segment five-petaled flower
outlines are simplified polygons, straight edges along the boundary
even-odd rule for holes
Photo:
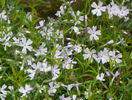
[[[24,88],[22,87],[20,87],[20,89],[18,91],[23,94],[21,97],[27,96],[27,94],[29,94],[33,89],[31,86],[26,84]]]
[[[32,46],[29,46],[33,43],[30,39],[26,40],[26,38],[21,38],[21,42],[20,42],[19,46],[23,47],[22,52],[22,53],[26,54],[27,52],[27,50],[32,51]]]
[[[101,5],[103,5],[103,2],[99,1],[98,4],[98,5],[94,2],[90,5],[94,8],[96,8],[92,10],[93,15],[97,14],[95,15],[100,16],[101,16],[103,11],[104,13],[106,11],[106,7]],[[102,11],[102,12],[101,13],[101,11]]]
[[[94,38],[94,40],[99,40],[98,34],[99,35],[101,35],[101,31],[99,30],[96,31],[97,27],[98,26],[93,26],[92,28],[88,27],[88,32],[90,35],[90,40],[91,42]]]

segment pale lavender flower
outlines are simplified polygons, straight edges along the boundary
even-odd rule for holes
[[[104,50],[99,52],[97,56],[98,58],[95,60],[98,62],[102,62],[102,64],[109,62],[109,58],[108,54],[109,52],[105,47]]]
[[[105,81],[104,77],[104,73],[100,73],[102,74],[96,76],[96,79],[100,81]]]
[[[50,87],[48,91],[48,94],[52,96],[54,96],[54,93],[56,93],[58,87],[59,89],[60,86],[58,84],[51,82],[49,83]]]
[[[47,48],[46,48],[44,43],[42,43],[42,45],[38,48],[40,49],[36,50],[36,52],[35,56],[46,55],[47,51]]]
[[[92,96],[92,93],[88,88],[84,93],[86,99],[89,99],[90,96]]]
[[[99,37],[97,36],[101,35],[101,31],[99,30],[97,30],[97,26],[93,26],[92,28],[88,27],[88,32],[90,35],[90,40],[91,42],[94,38],[94,40],[99,40]]]
[[[63,64],[62,67],[68,69],[72,69],[74,64],[77,64],[77,62],[72,60],[70,57],[66,59],[66,61],[65,59]]]
[[[121,57],[122,59],[122,54],[118,51],[113,50],[115,51],[110,51],[109,54],[111,56],[111,60],[117,63],[121,63],[122,62]]]
[[[74,46],[74,48],[75,52],[80,53],[82,50],[82,48],[80,44],[78,44]]]
[[[73,27],[72,28],[76,34],[80,34],[79,28],[75,26]]]
[[[129,14],[129,9],[127,9],[124,5],[121,9],[120,7],[120,12],[119,10],[118,15],[120,18],[125,17]]]
[[[60,66],[56,65],[53,67],[51,67],[52,76],[53,76],[52,80],[56,80],[59,76],[60,72],[60,69],[58,67]]]
[[[60,98],[60,100],[71,100],[71,98],[69,97],[64,97],[64,94],[58,98]]]
[[[31,86],[26,84],[25,87],[20,87],[20,89],[18,91],[23,94],[22,95],[21,97],[24,97],[28,95],[26,94],[29,94],[33,89]]]
[[[19,46],[23,47],[22,52],[22,53],[26,54],[27,52],[27,50],[32,51],[32,46],[29,46],[33,43],[30,39],[26,40],[25,36],[23,39],[22,37],[19,45]]]
[[[84,60],[86,59],[90,59],[92,63],[94,57],[95,60],[96,58],[96,54],[94,53],[96,53],[95,49],[92,49],[90,52],[89,48],[87,48],[84,50],[85,54],[83,54]]]
[[[0,89],[0,96],[1,100],[5,100],[5,99],[7,95],[7,91],[5,90],[7,87],[4,83]]]
[[[104,13],[106,9],[106,8],[107,7],[103,6],[103,2],[99,1],[98,4],[98,6],[94,1],[91,6],[95,9],[92,10],[93,15],[101,16],[103,11]]]
[[[0,18],[6,21],[7,19],[6,11],[4,9],[0,14]]]

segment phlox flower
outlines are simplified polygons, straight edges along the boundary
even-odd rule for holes
[[[74,48],[75,52],[80,53],[82,50],[82,48],[80,44],[78,44],[74,46]]]
[[[126,17],[129,13],[129,9],[128,9],[124,6],[122,7],[121,7],[118,13],[119,18]]]
[[[72,28],[76,34],[80,34],[79,29],[79,28],[75,26],[73,27]]]
[[[24,37],[25,38],[21,38],[21,40],[19,44],[19,46],[23,47],[22,52],[22,53],[27,54],[27,50],[32,51],[32,46],[29,46],[33,43],[29,38],[28,40]]]
[[[40,65],[38,69],[41,71],[45,72],[46,73],[50,71],[51,71],[51,66],[49,65],[48,64],[45,58],[42,63]]]
[[[21,97],[24,97],[28,95],[26,94],[29,94],[33,89],[31,86],[26,84],[25,87],[20,87],[20,89],[18,91],[23,94],[22,95]]]
[[[96,62],[97,61],[98,62],[102,62],[102,64],[109,62],[109,58],[108,54],[109,52],[105,47],[104,50],[99,52],[97,56]]]
[[[7,46],[10,47],[11,47],[11,43],[10,45],[9,41],[11,37],[7,37],[2,44],[3,46],[4,44],[4,50],[6,51],[7,50]]]
[[[110,51],[109,54],[111,56],[111,60],[117,63],[121,63],[122,62],[121,57],[122,59],[122,54],[118,51],[113,50],[115,51]],[[117,54],[116,55],[116,53],[117,53]]]
[[[117,16],[119,11],[120,11],[120,7],[112,1],[107,7],[108,12],[109,16],[109,18],[112,18],[114,16],[112,15]]]
[[[113,77],[110,83],[110,87],[115,79],[116,78],[120,75],[119,71],[116,71],[114,75],[112,72],[113,76]]]
[[[49,87],[48,93],[49,95],[54,96],[54,92],[55,94],[57,90],[57,88],[61,87],[57,84],[52,82],[49,83],[50,89]]]
[[[84,50],[85,54],[83,54],[84,60],[86,59],[90,59],[92,63],[94,57],[95,60],[96,58],[96,54],[94,53],[96,53],[95,49],[92,49],[90,52],[89,48],[87,48]]]
[[[63,95],[59,97],[60,99],[61,100],[71,100],[71,97],[64,97],[64,93]]]
[[[58,13],[54,14],[59,17],[61,17],[65,12],[66,6],[61,6],[59,11],[56,12]]]
[[[56,65],[53,67],[51,67],[52,76],[53,76],[52,80],[54,80],[58,78],[60,76],[58,76],[60,73],[60,69],[58,67],[60,66]]]
[[[92,96],[92,93],[88,88],[84,93],[86,99],[89,99],[89,96]]]
[[[45,44],[43,42],[42,44],[39,48],[39,49],[34,52],[36,52],[35,56],[46,55],[47,51],[47,48],[45,48]]]
[[[41,20],[40,22],[39,20],[39,26],[34,27],[37,29],[45,27],[44,26],[45,20]]]
[[[1,88],[0,86],[0,98],[1,100],[5,100],[5,99],[7,95],[7,91],[5,90],[7,87],[4,83]]]
[[[63,64],[62,67],[68,69],[73,69],[73,64],[76,64],[77,62],[72,60],[70,57],[66,59],[65,59]]]
[[[92,11],[93,16],[94,15],[101,16],[103,11],[104,13],[106,9],[106,8],[107,7],[103,6],[103,2],[99,1],[98,4],[98,6],[94,1],[91,5],[94,9]]]
[[[104,77],[104,73],[100,73],[102,74],[96,76],[96,79],[100,81],[105,81]]]
[[[129,9],[128,9],[124,6],[121,7],[116,4],[112,1],[107,7],[108,13],[109,14],[109,18],[112,18],[114,16],[112,15],[117,16],[120,18],[125,17],[127,17],[127,16],[129,13]]]
[[[40,65],[41,67],[41,62],[37,62],[37,64],[35,64],[35,63],[31,65],[31,68],[26,70],[26,72],[30,73],[29,74],[30,79],[31,81],[34,77],[36,73],[36,70],[39,69]]]
[[[6,11],[4,9],[0,14],[0,18],[6,21],[7,19]]]
[[[94,38],[94,40],[99,40],[98,34],[99,35],[101,35],[101,31],[99,30],[97,30],[97,26],[93,26],[92,28],[88,27],[88,32],[90,35],[90,40],[91,42]]]
[[[12,39],[15,41],[13,43],[17,45],[20,43],[20,39],[19,38],[13,37]]]

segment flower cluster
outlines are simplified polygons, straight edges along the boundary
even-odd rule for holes
[[[44,99],[49,100],[77,100],[100,99],[107,99],[103,97],[107,96],[109,100],[112,100],[115,96],[120,95],[122,98],[124,95],[120,89],[114,90],[119,84],[123,87],[127,84],[126,81],[128,82],[129,78],[122,80],[121,77],[125,77],[129,75],[123,76],[121,75],[130,69],[122,70],[129,65],[131,57],[129,47],[130,43],[129,30],[129,14],[131,10],[124,6],[128,1],[123,0],[122,5],[120,5],[112,0],[110,3],[101,1],[97,2],[92,2],[88,0],[83,0],[84,8],[80,10],[74,10],[73,4],[76,4],[77,0],[71,0],[63,3],[60,7],[59,11],[55,14],[58,17],[55,19],[49,17],[46,19],[38,18],[31,12],[26,12],[20,7],[11,6],[7,5],[7,9],[1,11],[0,14],[0,81],[0,96],[1,100],[6,100],[7,98],[18,99],[18,98],[23,99],[27,98],[28,99],[40,100],[44,98]],[[106,7],[102,5],[107,4]],[[116,99],[120,99],[119,97]]]

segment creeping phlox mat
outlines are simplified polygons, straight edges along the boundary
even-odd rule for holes
[[[132,22],[130,18],[132,9],[131,10],[132,2],[129,0],[70,0],[68,1],[62,0],[62,4],[57,12],[55,13],[54,18],[49,17],[45,18],[39,18],[37,15],[37,11],[35,7],[38,4],[33,5],[31,0],[29,5],[20,4],[18,0],[8,0],[8,2],[2,0],[0,4],[1,5],[0,12],[0,99],[3,100],[132,100],[132,51],[132,44],[131,46],[132,41],[131,30]],[[77,7],[73,4],[80,3],[81,1],[81,5]],[[42,0],[37,0],[38,2],[42,2]]]

